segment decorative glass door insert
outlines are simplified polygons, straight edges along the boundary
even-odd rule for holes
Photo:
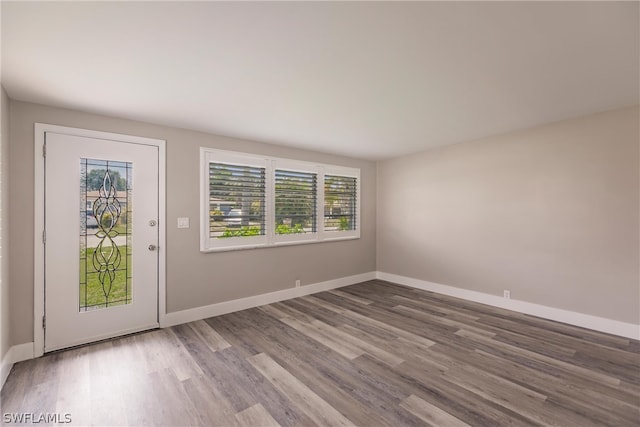
[[[80,254],[79,311],[83,312],[132,303],[132,264],[131,260],[132,214],[132,162],[80,158]]]

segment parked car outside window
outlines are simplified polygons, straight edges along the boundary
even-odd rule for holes
[[[241,209],[231,209],[227,215],[224,219],[224,221],[227,225],[228,226],[241,226],[243,219],[243,213]]]

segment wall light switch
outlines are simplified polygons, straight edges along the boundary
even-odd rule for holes
[[[177,219],[177,228],[189,228],[190,226],[190,218],[188,217],[181,217]]]

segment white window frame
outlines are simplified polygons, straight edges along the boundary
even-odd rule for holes
[[[347,167],[265,156],[201,147],[200,156],[200,252],[209,252],[226,251],[313,243],[360,238],[360,228],[361,224],[360,211],[360,193],[361,186],[360,169]],[[230,237],[222,239],[210,237],[209,226],[209,162],[237,165],[261,167],[265,167],[265,236]],[[275,233],[275,169],[309,173],[315,173],[317,177],[316,200],[316,232],[295,234],[287,234],[279,235]],[[325,174],[352,177],[356,178],[357,191],[356,196],[356,223],[355,230],[333,231],[325,231],[324,226],[324,186]]]
[[[271,242],[275,245],[302,243],[310,243],[318,240],[319,236],[319,216],[318,197],[320,174],[320,168],[316,165],[309,163],[302,162],[285,159],[274,159],[270,161],[272,166],[270,172],[273,182],[272,190],[270,200],[272,207],[271,211],[273,214],[269,226],[270,230],[273,234]],[[315,227],[316,231],[311,233],[291,234],[284,234],[280,235],[275,233],[275,226],[276,222],[275,215],[275,170],[282,170],[307,173],[312,173],[316,174],[316,222]]]
[[[200,172],[201,178],[201,200],[200,207],[201,225],[200,229],[201,235],[201,251],[205,252],[209,251],[239,249],[255,248],[264,246],[268,244],[268,229],[265,228],[265,235],[255,236],[235,237],[230,237],[222,239],[210,237],[209,228],[209,162],[243,166],[258,167],[265,169],[265,202],[268,198],[267,194],[270,188],[269,163],[267,159],[240,153],[230,152],[219,150],[205,149],[201,148],[200,152],[201,164]],[[268,227],[268,220],[270,213],[268,201],[265,205],[265,227]]]
[[[320,184],[322,187],[322,198],[320,199],[322,212],[322,223],[321,221],[322,240],[337,240],[360,237],[361,216],[360,201],[360,169],[326,166],[322,177],[322,181]],[[324,195],[325,175],[339,176],[356,178],[356,222],[354,230],[332,231],[325,230],[324,225]]]

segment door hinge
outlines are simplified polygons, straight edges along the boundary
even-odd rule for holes
[[[44,229],[42,233],[42,238],[43,244],[46,244],[46,232]]]
[[[42,149],[42,153],[43,157],[47,158],[46,157],[46,144],[43,144]]]
[[[46,318],[44,315],[42,318],[42,328],[45,329],[46,329]]]

